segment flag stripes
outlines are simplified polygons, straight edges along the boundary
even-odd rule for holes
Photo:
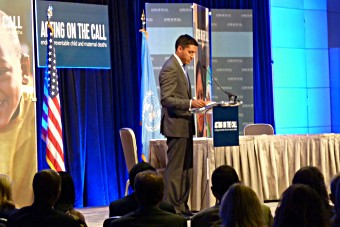
[[[45,74],[44,89],[43,109],[42,120],[42,137],[46,144],[46,159],[51,169],[58,171],[65,171],[64,156],[63,147],[62,130],[61,115],[59,94],[58,83],[58,78],[56,66],[56,58],[53,37],[53,30],[49,23],[48,25],[47,54],[47,61]]]

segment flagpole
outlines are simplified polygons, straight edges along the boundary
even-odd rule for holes
[[[147,40],[148,38],[148,32],[146,30],[146,18],[144,13],[144,9],[143,9],[141,17],[142,25],[142,27],[139,31],[145,34],[146,38]]]

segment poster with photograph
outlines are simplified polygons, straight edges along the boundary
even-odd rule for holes
[[[35,122],[35,110],[34,63],[34,56],[32,16],[32,0],[0,0],[0,96],[0,169],[1,177],[9,178],[12,183],[12,189],[13,199],[16,207],[20,207],[30,205],[33,200],[32,183],[33,177],[37,169],[36,133]]]

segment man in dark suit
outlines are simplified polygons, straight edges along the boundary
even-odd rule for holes
[[[223,223],[219,215],[219,212],[223,196],[233,184],[240,182],[239,178],[234,168],[228,165],[222,165],[215,169],[212,175],[212,185],[211,190],[217,201],[216,205],[201,211],[194,215],[191,220],[191,227],[202,227],[219,226]],[[273,222],[273,217],[271,213],[270,208],[262,204],[261,205],[262,210],[264,217],[264,222],[266,226],[272,226]]]
[[[61,189],[61,178],[57,172],[53,170],[43,170],[35,174],[33,181],[34,201],[31,206],[24,207],[19,210],[15,213],[9,217],[8,223],[7,227],[47,227],[45,226],[54,227],[75,227],[80,226],[73,217],[55,209],[53,207],[55,203],[59,196]]]
[[[111,227],[115,227],[119,226],[130,227],[154,226],[171,227],[175,226],[178,227],[187,227],[187,222],[185,218],[179,215],[164,211],[159,208],[159,204],[163,197],[164,193],[164,186],[163,177],[159,175],[154,171],[145,171],[139,173],[135,178],[135,195],[138,201],[140,206],[137,210],[122,217],[111,222]]]
[[[198,47],[197,41],[189,35],[182,35],[176,40],[175,47],[175,54],[170,57],[164,64],[159,75],[159,79],[161,94],[162,115],[161,122],[161,132],[167,139],[168,150],[167,151],[168,162],[164,173],[165,179],[165,199],[175,206],[176,212],[186,215],[191,215],[187,204],[190,188],[190,181],[192,177],[193,153],[193,136],[195,129],[193,116],[189,109],[194,108],[205,107],[205,101],[192,99],[191,90],[191,85],[187,71],[187,66],[193,59]]]
[[[117,216],[122,216],[134,211],[138,209],[139,205],[137,200],[136,199],[135,194],[134,192],[118,200],[111,202],[109,206],[109,215],[110,217]],[[137,164],[130,170],[129,175],[129,179],[131,188],[134,190],[134,186],[135,178],[136,175],[141,172],[150,170],[152,171],[156,171],[154,167],[152,167],[149,163],[143,162],[141,162]],[[175,211],[174,207],[170,204],[164,201],[161,201],[159,205],[160,209],[173,213],[175,213]]]

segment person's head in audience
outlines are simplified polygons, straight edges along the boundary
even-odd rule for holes
[[[212,178],[212,185],[211,189],[213,194],[219,202],[221,202],[223,195],[227,192],[231,185],[235,183],[239,183],[240,181],[238,176],[234,168],[228,165],[221,165],[213,171]]]
[[[302,184],[293,184],[284,191],[281,197],[281,199],[275,213],[274,222],[273,227],[324,227],[328,225],[327,213],[321,199],[317,193],[310,187],[306,185]]]
[[[150,171],[145,171],[141,172],[136,175],[134,184],[135,190],[135,195],[137,200],[142,207],[148,207],[157,206],[161,201],[163,197],[164,193],[164,184],[163,177],[155,172],[156,171],[152,171],[148,170]]]
[[[249,227],[261,227],[265,225],[264,222],[262,210],[260,202],[255,192],[251,188],[240,183],[232,185],[223,197],[221,204],[220,211],[220,215],[224,227],[242,227],[240,226]]]
[[[337,192],[336,194],[337,186],[338,181],[339,183],[340,177],[340,173],[339,173],[335,175],[332,179],[330,183],[330,188],[331,194],[330,192],[329,197],[332,203],[335,205],[336,198]]]
[[[4,174],[0,174],[0,211],[6,211],[4,210],[14,209],[15,207],[12,197],[12,189],[11,182],[8,176]]]
[[[337,218],[340,219],[340,181],[338,180],[336,184],[335,192],[334,196],[335,200],[334,204],[335,206],[335,210]]]
[[[329,199],[327,189],[325,182],[324,177],[320,170],[316,167],[312,166],[307,166],[300,168],[295,174],[292,181],[293,184],[303,184],[307,185],[313,189],[320,197],[326,209],[329,210],[331,209],[329,202]]]
[[[34,204],[53,206],[57,200],[59,196],[61,189],[61,178],[59,174],[55,171],[54,170],[46,169],[47,170],[42,170],[36,173],[33,180],[34,202]]]
[[[73,179],[71,175],[66,172],[62,171],[61,171],[59,172],[58,172],[61,178],[61,190],[60,195],[54,206],[54,208],[70,215],[81,225],[79,226],[86,226],[85,217],[80,212],[75,210],[74,208],[75,198],[75,188]]]
[[[68,211],[74,208],[75,198],[75,190],[74,183],[72,177],[68,173],[61,171],[59,172],[58,172],[61,178],[61,192],[59,197],[55,204],[55,208],[64,212]]]
[[[149,170],[151,171],[155,171],[157,170],[148,163],[146,162],[139,162],[131,169],[129,173],[129,178],[130,186],[134,191],[134,184],[136,175],[141,172]]]

